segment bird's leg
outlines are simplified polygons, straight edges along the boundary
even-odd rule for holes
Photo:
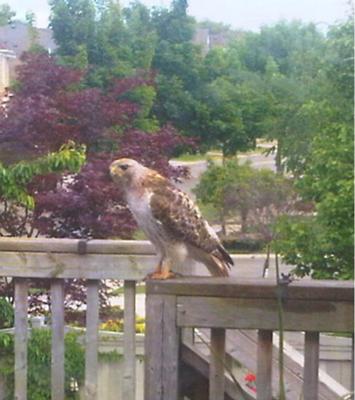
[[[164,258],[161,258],[158,265],[154,271],[154,272],[147,274],[147,275],[144,279],[144,280],[151,279],[158,279],[154,277],[156,276],[160,276],[161,274],[163,259]]]
[[[178,275],[171,271],[171,269],[172,263],[170,259],[165,258],[164,260],[162,259],[159,264],[156,270],[152,273],[147,275],[145,279],[159,280],[163,280],[171,278],[174,278]]]

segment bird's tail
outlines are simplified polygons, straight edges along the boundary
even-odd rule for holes
[[[216,252],[215,254],[210,254],[208,258],[205,263],[212,276],[229,276],[230,265]]]
[[[209,271],[212,276],[221,277],[228,277],[230,268],[234,263],[232,259],[225,249],[220,245],[211,252],[203,251],[195,247],[191,247],[190,251],[192,255],[192,258],[202,263],[207,267]]]

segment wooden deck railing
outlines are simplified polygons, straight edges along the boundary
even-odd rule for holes
[[[189,379],[188,374],[197,368],[202,375],[209,377],[209,398],[214,400],[238,398],[230,394],[235,390],[225,378],[224,367],[226,329],[253,329],[258,331],[257,392],[258,400],[270,400],[272,395],[271,372],[272,332],[278,330],[276,286],[272,281],[259,280],[237,281],[231,278],[186,278],[162,282],[149,282],[147,286],[145,386],[145,400],[175,400],[183,392],[183,388]],[[86,280],[87,298],[85,365],[85,399],[98,400],[98,383],[97,379],[99,306],[98,297],[99,281],[105,279],[124,280],[124,372],[122,396],[125,400],[135,400],[135,303],[136,281],[143,279],[156,266],[157,260],[151,245],[147,242],[96,240],[86,241],[59,239],[0,239],[0,277],[13,277],[15,286],[15,400],[27,400],[28,281],[32,278],[48,279],[51,285],[52,355],[51,382],[52,400],[64,400],[64,280],[78,278]],[[317,400],[318,350],[319,332],[351,332],[353,328],[353,285],[349,282],[323,282],[304,281],[291,283],[283,292],[284,330],[305,331],[304,400]],[[211,355],[209,361],[198,356],[194,349],[186,345],[192,340],[189,334],[191,328],[211,328]],[[204,387],[188,396],[191,400],[206,399]],[[179,371],[183,362],[184,370]]]
[[[27,397],[28,283],[29,278],[40,278],[50,280],[52,323],[51,386],[52,400],[64,400],[64,280],[78,278],[86,280],[87,296],[85,363],[85,400],[98,400],[98,390],[97,373],[98,369],[99,281],[105,279],[120,280],[124,281],[124,371],[122,397],[126,400],[134,400],[136,387],[135,368],[135,303],[136,281],[143,279],[156,265],[157,260],[151,245],[144,241],[124,241],[94,240],[88,241],[60,239],[0,239],[0,277],[9,277],[14,279],[15,295],[15,400],[27,400]]]
[[[258,330],[257,347],[256,396],[257,400],[269,400],[273,399],[272,380],[272,365],[273,331],[279,331],[278,312],[278,288],[274,282],[262,280],[236,280],[229,278],[188,278],[161,282],[148,282],[147,289],[145,400],[176,400],[186,393],[180,393],[184,383],[179,376],[185,352],[181,339],[181,328],[211,328],[209,382],[209,400],[223,400],[229,397],[225,393],[225,347],[226,329],[237,329]],[[327,281],[307,281],[293,282],[283,289],[283,325],[284,330],[305,332],[305,349],[303,379],[303,398],[299,392],[300,399],[313,400],[328,398],[318,394],[319,332],[353,332],[354,323],[353,314],[354,287],[352,282]],[[189,396],[193,400],[208,399],[205,395]],[[328,399],[335,400],[334,396]]]

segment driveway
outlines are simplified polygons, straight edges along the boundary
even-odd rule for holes
[[[190,178],[184,180],[180,183],[176,184],[179,188],[187,193],[195,199],[192,189],[200,182],[200,178],[203,173],[207,168],[207,160],[195,161],[181,161],[171,160],[170,164],[174,166],[184,166],[189,168],[190,172]],[[250,161],[252,166],[257,169],[267,168],[276,172],[274,155],[272,154],[267,156],[263,154],[259,153],[252,153],[248,154],[242,154],[237,157],[241,164]],[[221,160],[218,159],[214,161],[218,164],[221,164]]]

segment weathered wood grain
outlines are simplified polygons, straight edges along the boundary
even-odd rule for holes
[[[136,281],[125,281],[124,284],[124,363],[123,382],[122,397],[127,400],[135,400],[136,384],[136,354],[135,331],[135,305],[136,285]]]
[[[180,337],[180,333],[176,323],[176,297],[172,296],[159,296],[151,295],[146,297],[146,321],[145,344],[145,400],[178,400],[179,393],[178,388],[179,345]]]
[[[255,329],[278,330],[278,319],[277,300],[264,299],[261,303],[260,299],[247,299],[204,297],[178,296],[178,315],[177,322],[180,327],[216,327],[236,329]],[[311,331],[351,332],[353,328],[353,304],[346,302],[292,300],[284,302],[284,329],[292,331],[306,330]]]
[[[303,400],[311,400],[318,399],[318,385],[319,363],[319,332],[306,332],[305,335],[304,362],[304,370],[303,393]]]
[[[160,400],[162,396],[162,370],[163,356],[162,352],[163,332],[162,326],[163,322],[163,300],[161,296],[150,295],[146,297],[146,317],[145,340],[145,369],[144,392],[144,400]]]
[[[277,287],[275,282],[269,280],[252,278],[246,279],[207,277],[189,277],[185,278],[165,281],[148,281],[146,290],[148,294],[167,294],[183,296],[194,296],[238,298],[252,298],[265,299],[276,298],[276,293]],[[350,281],[310,280],[302,280],[298,281],[294,281],[285,288],[285,295],[288,300],[319,300],[348,301],[353,303],[354,299],[354,283]]]
[[[15,337],[14,341],[15,353],[15,400],[27,400],[27,349],[28,327],[28,282],[24,279],[19,278],[15,280]]]
[[[4,252],[0,253],[0,276],[24,277],[39,278],[62,278],[97,279],[138,280],[142,279],[157,266],[157,260],[156,256],[142,255],[135,256],[127,255],[105,254],[91,254],[83,255],[64,253],[20,252]]]
[[[86,284],[87,288],[87,298],[86,321],[85,355],[85,400],[98,400],[98,350],[99,340],[98,336],[99,318],[99,280],[88,280]]]
[[[66,253],[78,253],[78,243],[82,240],[78,239],[26,238],[0,238],[0,251],[12,251],[16,252],[20,251],[27,252],[43,252]],[[110,240],[106,239],[102,240],[96,239],[88,240],[86,244],[86,253],[90,254],[94,253],[101,254],[125,254],[150,255],[155,254],[154,248],[149,241],[127,240]]]
[[[162,346],[163,366],[162,373],[163,395],[162,400],[178,400],[179,396],[179,384],[178,380],[179,362],[180,331],[176,323],[176,316],[177,312],[176,303],[176,296],[163,296],[163,339]]]
[[[225,358],[225,340],[226,336],[225,329],[215,328],[211,330],[211,344],[210,361],[209,384],[209,400],[224,400],[225,386],[224,368]]]
[[[354,392],[355,386],[354,382],[355,378],[355,342],[354,331],[352,334],[352,340],[351,359],[351,384],[350,389],[353,394]]]
[[[272,340],[273,336],[273,332],[270,330],[258,330],[257,347],[257,369],[256,378],[257,400],[272,400],[272,352],[273,344]]]
[[[64,281],[62,280],[56,279],[51,282],[51,309],[52,313],[51,317],[52,325],[52,334],[51,357],[51,400],[64,400],[64,386],[65,382],[64,363],[64,288]]]

